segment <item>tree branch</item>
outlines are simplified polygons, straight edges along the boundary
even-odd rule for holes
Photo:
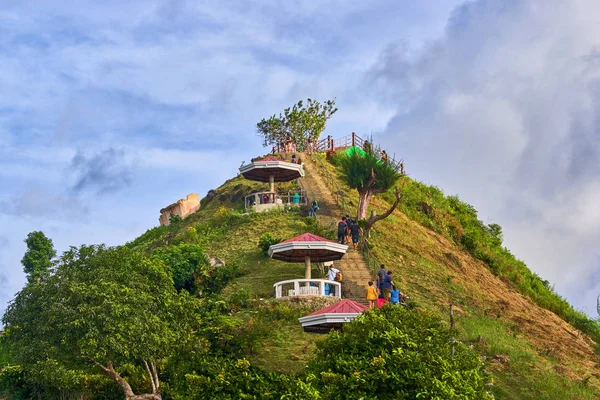
[[[377,215],[372,211],[370,217],[367,219],[365,229],[365,236],[368,237],[371,229],[374,224],[379,221],[388,217],[397,207],[401,200],[405,181],[403,180],[400,188],[396,187],[395,190],[395,198],[396,198],[394,202],[384,213]]]
[[[155,383],[154,378],[152,374],[148,364],[146,360],[143,360],[146,370],[150,379],[152,387],[152,393],[155,394],[157,393],[157,388]]]
[[[151,362],[151,366],[153,373],[155,381],[156,387],[157,393],[160,387],[160,380],[159,382],[157,371],[155,362]]]

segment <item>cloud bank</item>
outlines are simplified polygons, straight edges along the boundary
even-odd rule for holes
[[[600,253],[595,244],[600,238],[600,91],[600,26],[597,22],[600,4],[593,1],[510,1],[483,0],[467,3],[457,8],[450,18],[443,38],[418,51],[401,42],[388,46],[366,79],[374,88],[372,95],[397,104],[396,111],[380,138],[404,157],[409,171],[418,179],[435,184],[475,205],[484,221],[500,223],[504,228],[507,247],[528,263],[529,267],[555,284],[558,291],[579,305],[589,304],[585,311],[594,314],[595,295],[600,292],[599,265]]]

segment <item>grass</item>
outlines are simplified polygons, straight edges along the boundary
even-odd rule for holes
[[[497,399],[524,400],[535,400],[542,399],[553,400],[558,398],[565,399],[598,399],[598,393],[594,388],[586,386],[583,382],[575,382],[556,372],[561,367],[559,362],[539,356],[534,348],[505,322],[497,319],[484,316],[471,315],[463,318],[457,318],[457,326],[464,341],[473,345],[490,360],[488,364],[488,369],[494,377],[494,393]],[[508,356],[509,363],[500,363],[492,358],[497,354]]]
[[[394,271],[394,276],[403,291],[407,293],[421,306],[437,312],[442,320],[447,320],[447,310],[450,303],[459,306],[460,311],[457,315],[458,338],[473,345],[483,356],[488,357],[486,368],[494,379],[493,391],[497,399],[586,399],[599,398],[598,379],[585,369],[590,360],[578,360],[567,352],[560,361],[533,345],[533,338],[519,332],[518,322],[505,317],[498,305],[497,293],[488,292],[486,281],[494,278],[484,273],[485,265],[474,258],[452,239],[452,229],[441,229],[420,215],[416,207],[403,213],[397,212],[375,226],[371,240],[374,255]],[[243,214],[243,197],[252,191],[265,189],[266,185],[236,177],[225,182],[210,201],[203,199],[199,212],[185,219],[179,226],[154,228],[131,244],[149,248],[180,242],[203,243],[208,255],[239,265],[244,274],[231,282],[224,292],[225,297],[243,287],[253,299],[272,297],[274,282],[303,277],[304,264],[285,263],[267,258],[258,247],[258,240],[263,233],[269,232],[275,237],[285,239],[309,231],[326,236],[331,233],[314,226],[314,219],[303,217],[304,213],[275,211],[261,214]],[[272,321],[258,343],[258,350],[248,355],[253,364],[269,371],[294,372],[302,370],[310,356],[318,335],[304,333],[295,319]],[[338,184],[350,199],[346,212],[355,212],[358,195],[339,179]],[[434,206],[441,201],[435,190],[424,189],[417,185],[410,190],[423,190],[423,194]],[[371,209],[380,213],[388,204],[384,195],[374,198]],[[495,354],[504,354],[510,358],[510,366],[501,366],[488,358]],[[325,161],[326,170],[339,176],[340,171]],[[511,293],[504,289],[500,294],[510,300]],[[485,347],[476,340],[480,335],[485,339]],[[455,221],[446,217],[446,223],[451,225]]]

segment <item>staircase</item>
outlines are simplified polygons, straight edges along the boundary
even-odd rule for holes
[[[319,202],[319,210],[317,217],[320,224],[327,226],[333,224],[337,227],[337,223],[343,215],[331,192],[318,172],[314,163],[307,155],[301,155],[304,162],[305,175],[302,179],[302,186],[311,201],[315,199]],[[341,271],[343,276],[342,287],[342,293],[344,297],[358,302],[364,305],[368,305],[366,298],[366,289],[368,286],[368,281],[373,279],[371,272],[359,251],[353,249],[350,243],[348,253],[339,261],[335,263],[336,267]]]

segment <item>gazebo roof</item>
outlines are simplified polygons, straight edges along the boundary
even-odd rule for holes
[[[335,241],[321,237],[317,235],[310,233],[304,233],[304,234],[285,240],[279,243],[298,242],[326,242],[337,243]]]
[[[303,328],[306,332],[327,333],[332,329],[340,329],[343,323],[349,322],[354,319],[363,311],[368,309],[368,307],[354,301],[348,299],[344,299],[336,303],[314,312],[304,317],[298,319]]]
[[[321,262],[339,260],[347,253],[348,246],[336,242],[310,233],[305,234],[286,240],[274,245],[270,246],[268,253],[270,257],[284,261],[293,262],[304,262],[306,256],[309,256],[312,262]]]
[[[360,313],[369,308],[355,301],[347,299],[344,299],[340,301],[308,315],[311,316],[325,314],[339,314]]]
[[[287,182],[304,176],[304,170],[302,165],[284,161],[272,156],[270,156],[261,160],[252,162],[239,168],[239,171],[246,179],[264,182],[268,182],[272,175],[275,182]]]

